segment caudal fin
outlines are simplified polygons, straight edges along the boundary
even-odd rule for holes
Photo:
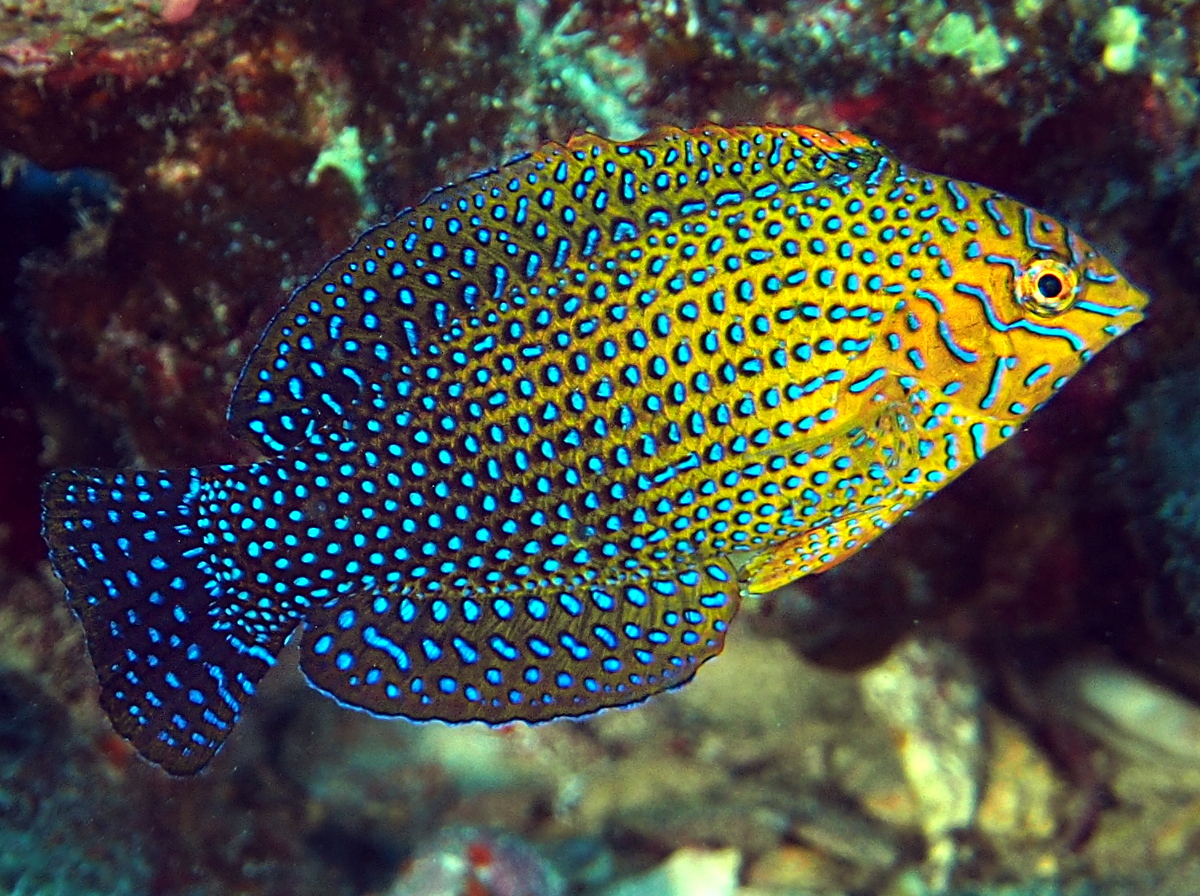
[[[102,704],[114,726],[144,757],[174,774],[194,774],[211,759],[237,722],[242,703],[271,665],[272,652],[250,651],[213,627],[215,599],[221,590],[212,573],[214,559],[203,542],[196,500],[204,481],[195,469],[157,472],[63,471],[50,475],[43,492],[43,530],[54,569],[66,587],[71,606],[83,623],[92,660],[98,675]]]

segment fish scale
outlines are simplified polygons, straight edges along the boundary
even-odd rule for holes
[[[1055,220],[990,189],[909,169],[866,138],[801,127],[709,128],[658,130],[626,144],[584,134],[432,194],[421,204],[368,233],[290,299],[251,354],[229,408],[235,430],[257,440],[269,457],[256,465],[145,472],[71,471],[52,474],[45,492],[45,529],[53,563],[85,628],[106,711],[142,754],[175,774],[199,770],[217,751],[292,630],[302,627],[301,666],[312,685],[347,705],[385,716],[451,721],[536,722],[630,704],[685,682],[718,651],[743,595],[768,591],[843,561],[1009,436],[1097,351],[1139,320],[1147,299],[1086,243]]]

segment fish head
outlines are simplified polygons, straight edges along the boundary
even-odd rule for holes
[[[960,360],[972,356],[961,394],[957,396],[961,412],[985,425],[987,449],[1012,434],[1024,419],[1040,407],[1098,352],[1142,320],[1149,296],[1125,278],[1105,256],[1059,221],[1002,194],[990,194],[982,204],[988,215],[980,216],[978,228],[965,229],[944,308],[942,333],[957,335]]]

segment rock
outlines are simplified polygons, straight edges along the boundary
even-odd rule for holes
[[[900,848],[894,837],[894,833],[857,815],[834,809],[827,809],[815,817],[797,820],[790,830],[791,836],[841,861],[876,871],[881,871],[894,867],[900,857]]]
[[[1194,784],[1200,784],[1200,706],[1135,671],[1107,660],[1077,659],[1063,664],[1052,674],[1048,688],[1060,712],[1113,748],[1128,756],[1173,767],[1165,784],[1171,789],[1178,786],[1180,773]]]
[[[444,832],[420,850],[405,873],[394,883],[384,896],[561,896],[563,889],[562,879],[533,848],[516,837],[468,828]]]
[[[685,716],[714,728],[738,732],[739,740],[747,737],[775,739],[781,734],[780,721],[794,719],[807,708],[813,691],[824,676],[817,670],[805,666],[783,641],[775,639],[749,638],[742,632],[734,632],[729,636],[724,652],[679,693],[678,701]]]
[[[581,783],[583,789],[573,809],[575,819],[584,831],[604,824],[624,827],[650,813],[658,813],[664,805],[673,807],[669,815],[677,818],[685,808],[710,806],[714,795],[728,791],[727,773],[717,765],[653,751],[645,751],[617,762],[607,763],[592,768]]]
[[[619,882],[603,891],[603,896],[735,896],[742,855],[735,849],[711,850],[684,848],[672,854],[663,864],[646,874]]]
[[[1076,821],[1070,814],[1082,801],[1069,799],[1066,784],[1024,730],[1006,718],[993,712],[987,715],[989,761],[985,788],[976,815],[976,830],[989,841],[997,860],[1015,876],[1054,877],[1060,870],[1060,834]]]
[[[825,853],[812,847],[794,844],[787,844],[765,854],[755,861],[749,871],[748,880],[750,886],[768,893],[818,892],[822,893],[833,892],[833,888],[845,871]]]
[[[981,696],[962,657],[946,643],[913,641],[897,650],[886,662],[862,675],[861,682],[867,708],[894,731],[905,774],[918,802],[921,827],[932,842],[942,839],[953,831],[970,827],[979,800],[979,783],[984,763],[982,728],[979,715]]]
[[[1023,841],[1050,841],[1059,824],[1055,809],[1065,788],[1046,758],[1021,729],[1003,717],[991,715],[988,727],[990,754],[986,787],[978,807],[976,825],[981,832],[996,839]]]
[[[946,881],[955,863],[954,833],[969,828],[975,817],[985,759],[980,712],[982,697],[963,656],[945,642],[913,640],[897,649],[887,661],[862,675],[860,681],[867,708],[892,729],[905,775],[918,806],[918,821],[930,845],[929,870],[934,889]]]

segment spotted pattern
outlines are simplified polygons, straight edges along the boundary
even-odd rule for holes
[[[67,472],[52,477],[46,491],[46,531],[54,563],[83,619],[109,715],[142,753],[176,773],[207,763],[291,630],[303,626],[302,667],[312,684],[350,706],[413,719],[539,721],[631,703],[685,681],[719,649],[740,598],[824,569],[851,555],[1017,430],[1092,354],[1138,321],[1146,300],[1105,259],[1056,221],[991,190],[911,170],[865,139],[800,127],[662,130],[624,145],[586,134],[442,190],[360,240],[290,299],[250,358],[231,405],[231,421],[270,455],[259,465],[148,473]]]

